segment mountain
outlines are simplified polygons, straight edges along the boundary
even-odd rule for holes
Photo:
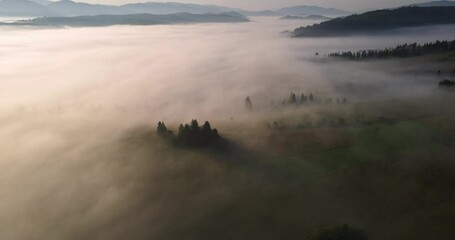
[[[57,2],[46,0],[2,0],[0,3],[0,16],[82,16],[86,15],[90,16],[97,15],[118,15],[148,13],[151,14],[171,14],[183,12],[197,14],[208,14],[206,13],[218,14],[228,12],[238,12],[247,16],[266,16],[305,15],[317,15],[338,16],[347,15],[349,12],[331,8],[325,8],[314,6],[297,6],[275,10],[247,11],[214,5],[207,5],[191,4],[171,2],[155,2],[135,3],[119,6],[92,4],[70,1],[72,0],[61,0]]]
[[[188,13],[199,14],[214,13],[233,12],[237,10],[235,9],[213,5],[207,5],[189,4],[170,2],[149,2],[145,3],[139,3],[127,4],[119,7],[122,9],[138,13],[161,14],[166,14],[181,13],[183,12]]]
[[[59,14],[35,2],[28,0],[2,0],[0,3],[0,16],[24,16],[28,17],[43,16],[59,16]]]
[[[341,10],[332,8],[326,8],[315,6],[306,6],[302,5],[304,6],[297,6],[279,9],[277,11],[285,15],[315,15],[336,16],[344,16],[352,13],[345,11]]]
[[[254,11],[249,11],[241,10],[240,13],[246,16],[282,16],[283,14],[277,11],[270,10]]]
[[[286,15],[286,16],[279,19],[284,20],[321,20],[325,21],[327,20],[331,20],[332,18],[327,17],[320,15],[316,15],[302,16],[298,16]]]
[[[434,1],[430,2],[418,4],[414,4],[410,6],[421,7],[450,7],[455,7],[455,1]]]
[[[49,4],[53,2],[52,1],[44,0],[31,0],[31,1],[39,4],[44,6]]]
[[[44,26],[58,26],[81,27],[105,26],[118,25],[147,25],[170,24],[195,23],[216,23],[239,22],[246,22],[249,20],[242,15],[234,14],[202,14],[180,13],[175,14],[166,14],[162,15],[146,14],[118,15],[105,15],[89,16],[67,17],[46,17],[20,21],[8,25],[21,25]]]
[[[55,12],[57,12],[65,16],[71,16],[94,15],[115,15],[130,14],[135,12],[126,10],[116,6],[101,5],[95,4],[91,4],[75,2],[68,0],[62,0],[57,2],[52,2],[46,5],[47,8]]]
[[[298,37],[340,36],[344,35],[377,33],[390,30],[401,28],[443,24],[455,24],[455,7],[405,7],[391,10],[379,10],[357,15],[357,14],[346,17],[335,19],[310,26],[298,28],[294,30],[294,35]]]

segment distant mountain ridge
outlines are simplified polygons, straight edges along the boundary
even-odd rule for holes
[[[119,6],[96,4],[82,3],[69,0],[52,1],[44,0],[0,0],[0,16],[65,16],[69,17],[73,16],[113,15],[138,14],[142,13],[157,14],[169,14],[185,12],[196,14],[202,14],[213,13],[217,14],[227,12],[238,12],[244,15],[251,16],[262,16],[309,15],[317,15],[340,16],[349,14],[348,12],[331,8],[325,8],[314,6],[296,6],[273,10],[250,11],[214,5],[205,5],[185,3],[169,2],[156,2],[134,3]]]
[[[0,3],[0,16],[24,16],[28,17],[47,16],[60,16],[60,14],[44,6],[33,1],[27,0],[2,0]]]
[[[298,6],[283,8],[279,9],[278,12],[288,15],[315,15],[336,16],[342,16],[347,15],[352,13],[350,12],[341,10],[333,8],[326,8],[315,6],[306,6],[302,5],[304,6]]]
[[[242,14],[249,16],[288,16],[286,15],[293,16],[301,16],[316,15],[339,16],[343,16],[351,14],[351,12],[341,10],[333,8],[326,8],[315,6],[300,5],[302,6],[297,6],[289,7],[273,10],[249,11],[241,11]]]
[[[333,19],[325,16],[319,15],[300,16],[285,15],[287,16],[285,16],[279,19],[286,20],[325,20],[323,21]]]
[[[202,14],[180,13],[175,14],[161,14],[157,15],[153,14],[143,14],[121,15],[106,15],[88,16],[66,17],[47,17],[37,18],[30,20],[24,20],[9,24],[3,22],[3,25],[16,25],[39,26],[48,26],[63,27],[67,26],[72,27],[96,27],[118,25],[147,25],[170,24],[195,23],[216,23],[245,22],[250,21],[242,15],[225,13],[221,14]]]
[[[410,6],[421,7],[455,7],[455,1],[434,1],[430,2],[417,4],[413,4]]]
[[[62,14],[62,16],[71,16],[94,15],[102,15],[106,14],[111,15],[118,15],[131,14],[135,12],[129,11],[125,9],[115,6],[104,5],[75,2],[68,0],[62,0],[57,2],[51,2],[45,6],[51,10]]]
[[[369,12],[362,14],[357,14],[342,18],[338,18],[310,26],[298,28],[294,30],[294,35],[298,37],[343,36],[341,35],[363,34],[367,34],[396,29],[398,28],[415,27],[430,25],[449,24],[455,24],[455,7],[405,7],[401,8],[388,10],[380,10]]]
[[[184,12],[196,14],[217,13],[229,12],[238,11],[238,9],[231,8],[218,6],[214,5],[204,5],[170,2],[148,2],[144,3],[135,3],[123,5],[118,8],[138,13],[163,14],[171,14],[175,13]]]

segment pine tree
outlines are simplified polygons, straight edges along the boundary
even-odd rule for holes
[[[253,104],[249,96],[245,99],[245,106],[246,110],[252,112],[253,110]]]

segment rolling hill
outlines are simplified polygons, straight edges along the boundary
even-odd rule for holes
[[[378,33],[400,28],[426,26],[430,25],[455,24],[455,7],[406,7],[402,8],[389,10],[379,10],[357,15],[357,14],[342,18],[338,18],[310,26],[298,28],[294,30],[294,36],[299,37],[312,37],[335,36]]]
[[[350,12],[332,8],[326,8],[315,6],[308,6],[302,5],[304,6],[297,6],[280,9],[276,11],[282,13],[280,14],[289,15],[315,15],[334,16],[344,16],[350,14]]]
[[[417,4],[410,5],[412,6],[419,7],[455,7],[455,1],[434,1],[430,2]]]
[[[216,23],[239,22],[247,22],[249,19],[237,14],[202,14],[180,13],[175,14],[166,14],[162,15],[146,14],[118,15],[105,15],[89,16],[67,17],[46,17],[29,20],[20,21],[12,24],[13,25],[49,26],[54,26],[61,27],[65,26],[74,27],[96,27],[118,25],[147,25],[170,24],[199,23]]]
[[[155,14],[171,14],[184,12],[195,14],[218,14],[226,12],[238,12],[244,15],[251,16],[277,16],[294,15],[299,16],[312,15],[343,16],[349,14],[348,12],[332,8],[325,8],[314,6],[296,6],[272,10],[266,10],[250,11],[214,5],[206,5],[171,2],[155,2],[133,3],[119,6],[83,3],[69,0],[52,1],[44,0],[2,0],[0,3],[0,16],[64,16],[69,17],[73,16],[115,15],[138,14],[144,13]]]
[[[114,15],[131,14],[135,12],[129,11],[126,9],[120,8],[116,6],[101,5],[95,4],[91,4],[75,2],[68,0],[63,0],[56,2],[52,2],[46,5],[47,8],[55,12],[57,12],[65,16],[70,16],[93,15]]]
[[[33,1],[27,0],[2,0],[0,3],[0,16],[23,16],[27,17],[46,16],[60,16],[60,14],[52,10]]]
[[[324,21],[332,19],[332,18],[327,17],[320,15],[316,15],[302,16],[298,16],[286,15],[286,16],[279,19],[284,20],[322,20]]]
[[[237,11],[235,9],[213,5],[206,5],[190,4],[171,2],[147,2],[145,3],[138,3],[128,4],[120,6],[121,9],[126,10],[133,12],[139,13],[162,14],[168,14],[179,13],[183,12],[195,14],[218,13]]]

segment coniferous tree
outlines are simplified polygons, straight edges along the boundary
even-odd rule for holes
[[[314,102],[314,97],[312,93],[310,93],[308,97],[308,99],[310,102]]]
[[[165,122],[160,122],[162,121],[158,122],[157,133],[158,135],[163,136],[167,134],[168,132],[167,128],[164,123]]]
[[[297,98],[295,93],[291,92],[289,103],[292,104],[296,104],[297,102]]]
[[[252,112],[253,110],[253,104],[249,96],[247,96],[247,98],[245,100],[245,106],[246,110]]]

